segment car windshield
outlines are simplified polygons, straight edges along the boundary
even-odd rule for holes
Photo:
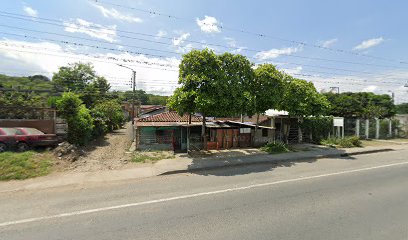
[[[15,135],[16,133],[16,129],[10,128],[2,128],[2,129],[5,133],[7,135]]]
[[[24,128],[24,130],[28,133],[26,134],[35,135],[40,135],[45,134],[37,129],[33,128]]]

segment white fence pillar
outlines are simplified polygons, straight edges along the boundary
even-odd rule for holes
[[[368,139],[369,139],[369,119],[366,119],[365,122],[365,138]]]
[[[389,126],[389,137],[392,138],[393,137],[392,134],[392,119],[391,118],[387,120],[390,122],[388,122],[389,124],[388,128]]]
[[[378,139],[379,139],[380,121],[377,117],[375,120],[376,120],[376,131],[375,138]]]
[[[360,135],[360,119],[356,119],[356,125],[355,134],[358,138]]]

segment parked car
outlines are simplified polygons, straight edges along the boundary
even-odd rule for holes
[[[13,128],[0,128],[0,152],[3,152],[15,146],[17,142],[16,141],[15,135],[17,130]]]
[[[16,141],[17,151],[25,151],[31,148],[31,147],[46,146],[44,147],[51,146],[56,146],[58,142],[57,135],[53,134],[46,134],[37,129],[33,128],[15,128],[16,130],[16,136],[15,134]]]

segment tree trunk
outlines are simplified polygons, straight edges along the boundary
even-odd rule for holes
[[[291,119],[289,115],[288,116],[288,126],[286,130],[285,137],[285,143],[288,144],[290,143],[288,141],[290,129],[291,125],[291,121],[290,121]]]
[[[255,144],[258,128],[259,122],[259,114],[257,114],[255,128],[253,139],[253,147],[257,146]]]
[[[203,142],[203,148],[206,149],[207,149],[207,141],[205,132],[206,130],[206,119],[204,113],[202,116],[203,120],[202,118],[202,131],[201,135]]]

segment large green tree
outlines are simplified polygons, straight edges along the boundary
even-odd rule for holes
[[[107,94],[110,89],[110,85],[107,80],[103,77],[97,75],[93,67],[90,63],[74,63],[67,66],[60,67],[58,72],[53,75],[52,81],[55,88],[59,91],[69,91],[74,92],[80,94],[82,100],[87,107],[90,108],[94,106],[99,102],[103,101],[108,98]]]
[[[328,113],[331,115],[336,116],[351,118],[381,118],[394,116],[396,112],[396,108],[391,97],[386,94],[382,95],[378,95],[373,93],[365,92],[359,92],[355,93],[349,92],[337,94],[333,93],[325,93],[325,95],[331,104],[331,106]]]
[[[401,103],[403,104],[396,105],[396,112],[399,114],[408,114],[408,103]]]
[[[301,123],[304,117],[309,116],[320,116],[326,114],[327,111],[330,105],[325,96],[318,93],[313,83],[307,81],[286,76],[287,83],[285,89],[282,100],[280,105],[280,109],[287,111],[289,115],[289,118],[293,116],[298,117]],[[286,133],[286,142],[290,129],[290,123]]]
[[[194,50],[184,55],[180,64],[179,81],[180,86],[168,100],[168,106],[180,114],[185,114],[202,113],[203,119],[202,137],[206,144],[205,129],[205,120],[206,116],[225,116],[244,113],[247,109],[249,99],[248,96],[248,87],[253,80],[254,76],[251,63],[245,56],[226,53],[217,56],[212,50],[206,49],[202,50]]]
[[[283,91],[285,88],[284,74],[276,69],[276,67],[271,64],[262,64],[255,69],[255,74],[254,81],[251,81],[249,88],[250,108],[248,108],[248,114],[253,115],[250,113],[257,114],[257,123],[258,125],[259,114],[263,113],[269,109],[277,109],[283,97]]]

